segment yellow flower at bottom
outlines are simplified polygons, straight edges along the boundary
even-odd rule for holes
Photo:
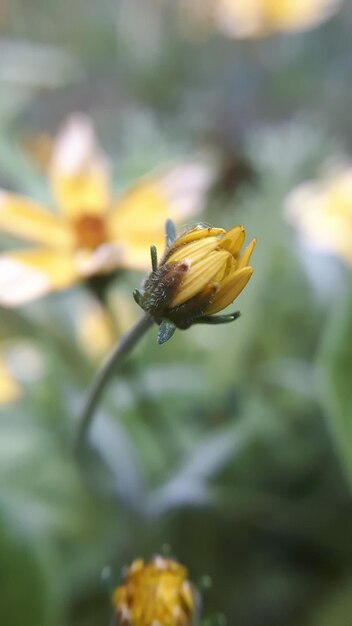
[[[348,264],[352,266],[352,164],[346,164],[328,172],[326,176],[319,181],[313,181],[302,184],[291,192],[286,202],[286,217],[298,230],[309,244],[315,248],[335,255]]]
[[[198,226],[174,241],[167,250],[162,261],[145,282],[143,292],[136,294],[136,300],[160,325],[164,319],[184,330],[197,322],[206,321],[212,323],[211,316],[225,308],[234,301],[247,284],[253,272],[253,268],[248,264],[256,243],[254,238],[241,254],[245,236],[244,226],[236,226],[227,232],[220,228]],[[221,321],[231,321],[222,316]]]
[[[134,561],[128,570],[122,585],[117,588],[113,594],[112,601],[116,617],[116,626],[191,626],[195,605],[195,595],[192,585],[187,579],[188,573],[186,568],[175,561],[160,556],[156,556],[146,564],[140,559]]]

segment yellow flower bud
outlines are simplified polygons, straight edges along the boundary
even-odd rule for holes
[[[160,324],[165,320],[182,329],[189,328],[193,323],[205,321],[212,322],[209,317],[225,308],[236,299],[251,277],[254,269],[248,264],[256,242],[254,238],[241,254],[245,236],[244,226],[236,226],[227,232],[220,228],[197,226],[174,241],[167,250],[159,266],[155,268],[145,283],[143,292],[136,298],[139,304]],[[222,321],[229,321],[223,317]]]
[[[191,626],[195,607],[195,593],[191,583],[187,580],[188,573],[186,568],[175,561],[157,555],[152,560],[145,564],[142,559],[135,560],[129,568],[125,577],[123,584],[114,591],[112,600],[116,618],[116,626]]]

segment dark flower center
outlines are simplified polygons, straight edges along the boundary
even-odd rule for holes
[[[75,234],[77,248],[82,248],[92,250],[94,250],[107,241],[107,235],[104,220],[99,216],[88,214],[83,214],[73,221],[73,227]]]

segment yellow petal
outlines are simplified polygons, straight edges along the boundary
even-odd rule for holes
[[[248,266],[250,259],[256,244],[256,238],[254,238],[248,245],[241,256],[237,267],[238,270]]]
[[[222,235],[227,232],[221,228],[207,227],[200,225],[189,231],[188,231],[177,239],[177,246],[182,245],[206,238],[211,237]]]
[[[44,295],[50,291],[64,289],[70,286],[79,279],[74,264],[74,260],[71,255],[58,251],[46,249],[28,250],[10,254],[0,255],[0,304],[9,307],[17,306]]]
[[[215,251],[210,253],[204,258],[190,266],[189,270],[185,273],[184,278],[177,292],[170,305],[170,307],[178,306],[190,299],[202,291],[218,274],[221,269],[225,270],[228,259],[228,253],[225,251]]]
[[[225,308],[234,301],[247,284],[253,272],[253,268],[249,267],[245,267],[239,271],[235,271],[234,273],[227,276],[222,282],[213,302],[206,311],[206,315],[210,315],[219,312]]]
[[[15,401],[20,395],[20,389],[17,383],[11,375],[4,362],[0,359],[0,405],[6,404]]]
[[[165,222],[169,217],[177,224],[181,223],[194,216],[204,205],[205,197],[213,178],[213,172],[207,165],[194,161],[182,163],[147,176],[123,195],[116,203],[108,219],[108,229],[112,240],[124,245],[124,267],[135,269],[149,269],[150,265],[149,247],[154,244],[157,248],[159,256],[163,254],[165,243]]]
[[[49,174],[54,196],[59,208],[69,217],[76,218],[83,213],[97,215],[103,214],[107,209],[109,202],[108,168],[106,159],[98,147],[92,123],[89,117],[82,114],[72,114],[59,133],[54,146],[52,158],[49,169]]]
[[[214,276],[213,280],[216,282],[222,282],[222,281],[227,275],[236,271],[237,267],[237,263],[233,256],[229,253],[226,250],[227,258],[226,263],[222,266],[219,272]]]
[[[66,247],[72,245],[72,236],[70,230],[63,220],[47,211],[38,204],[26,198],[16,194],[9,193],[4,190],[0,190],[0,229],[17,237],[55,247]]]
[[[221,240],[220,247],[226,250],[232,254],[235,258],[238,256],[245,239],[245,230],[243,226],[236,226],[226,233],[226,234]]]
[[[186,258],[192,261],[196,261],[208,255],[209,253],[217,248],[219,243],[217,237],[209,237],[209,238],[196,241],[185,245],[177,246],[175,252],[170,255],[167,259],[166,264],[183,261]]]

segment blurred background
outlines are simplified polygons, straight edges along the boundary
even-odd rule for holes
[[[198,0],[0,0],[0,185],[51,207],[47,171],[55,135],[67,117],[78,110],[90,116],[110,165],[111,185],[116,194],[140,176],[176,160],[207,154],[215,165],[215,178],[199,220],[226,228],[243,223],[249,236],[259,239],[253,258],[254,276],[236,303],[243,316],[233,324],[218,327],[200,326],[177,332],[169,344],[158,346],[153,328],[112,384],[98,412],[85,459],[74,459],[69,444],[88,384],[107,349],[140,315],[130,293],[141,284],[141,272],[120,272],[110,284],[104,302],[115,324],[107,330],[106,313],[84,284],[57,292],[20,307],[0,309],[0,622],[12,626],[108,626],[112,616],[109,587],[119,584],[121,568],[137,556],[148,558],[155,553],[172,554],[188,567],[192,581],[212,580],[203,593],[203,623],[252,626],[350,626],[352,610],[352,278],[349,267],[352,256],[352,186],[348,158],[352,143],[351,43],[352,9],[350,1],[330,3],[315,0],[263,3],[265,10],[245,2],[203,3]],[[1,231],[1,253],[22,243]],[[310,222],[305,216],[313,204],[317,209]],[[111,583],[101,579],[110,567]],[[327,228],[319,232],[328,212]]]

